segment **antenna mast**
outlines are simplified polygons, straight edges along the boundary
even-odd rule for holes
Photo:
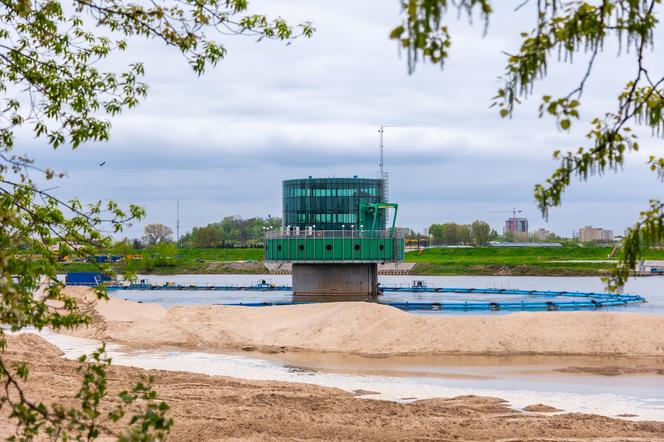
[[[394,125],[380,125],[379,129],[378,129],[380,141],[379,145],[380,149],[380,155],[379,166],[380,178],[383,179],[385,175],[384,168],[384,136],[383,136],[385,127],[386,128],[398,127]]]
[[[384,150],[383,141],[384,127],[385,126],[381,125],[378,131],[380,135],[380,144],[379,142],[380,149],[379,170],[379,175],[380,179],[384,179]]]
[[[383,182],[383,199],[386,203],[388,199],[388,191],[387,174],[384,170],[384,129],[390,127],[397,127],[393,125],[380,125],[379,130],[378,128],[380,142],[379,143],[380,154],[379,163],[379,177]]]

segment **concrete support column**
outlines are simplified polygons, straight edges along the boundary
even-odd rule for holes
[[[312,264],[296,264],[292,265],[292,282],[294,295],[377,295],[377,263],[334,264],[330,263]]]

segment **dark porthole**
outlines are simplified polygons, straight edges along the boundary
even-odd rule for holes
[[[327,244],[326,246],[326,250],[330,251],[331,249],[332,251],[332,246],[331,244]]]
[[[303,247],[305,246],[301,244],[300,246],[299,244],[299,250],[302,251],[303,251],[305,247]]]
[[[384,245],[380,244],[379,246],[379,250],[384,250]]]
[[[278,245],[277,248],[277,250],[280,250],[278,251],[282,250],[282,246],[280,245]]]
[[[360,250],[360,246],[359,244],[355,244],[354,248],[357,252],[358,251]]]

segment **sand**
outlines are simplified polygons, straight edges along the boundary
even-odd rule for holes
[[[564,411],[557,408],[544,404],[539,403],[537,404],[532,404],[527,406],[523,408],[523,411],[530,412],[548,413],[559,412]]]
[[[115,298],[97,303],[88,288],[72,287],[67,291],[84,302],[95,320],[91,326],[70,332],[78,336],[116,342],[140,348],[174,347],[193,350],[216,351],[239,349],[273,352],[280,351],[337,352],[371,356],[382,355],[425,355],[448,354],[489,355],[563,355],[650,357],[664,357],[664,317],[621,313],[589,312],[527,312],[496,316],[418,316],[387,306],[372,303],[350,302],[268,307],[189,306],[166,308],[153,304],[142,304]]]
[[[576,413],[553,415],[515,412],[501,399],[472,396],[416,401],[408,404],[385,401],[361,399],[340,390],[312,385],[278,382],[250,381],[188,373],[147,370],[112,365],[109,370],[109,408],[113,405],[117,394],[143,375],[154,375],[157,394],[171,405],[170,415],[176,421],[168,441],[251,440],[364,440],[370,441],[405,440],[661,440],[664,436],[664,422],[636,422]],[[8,336],[9,346],[2,356],[9,361],[28,360],[31,374],[26,389],[29,398],[37,398],[46,404],[59,403],[73,405],[71,398],[80,385],[75,362],[62,359],[59,350],[35,335]],[[0,413],[0,438],[10,436],[15,426],[7,419],[6,410]]]
[[[607,365],[609,366],[591,367],[581,367],[573,366],[556,369],[556,371],[565,373],[588,374],[606,376],[619,376],[629,374],[647,374],[664,375],[664,368],[643,366],[643,365],[620,366],[614,365]]]

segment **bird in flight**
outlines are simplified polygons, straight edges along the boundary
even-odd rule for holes
[[[104,166],[106,163],[106,161],[104,161],[98,165],[101,167]]]

